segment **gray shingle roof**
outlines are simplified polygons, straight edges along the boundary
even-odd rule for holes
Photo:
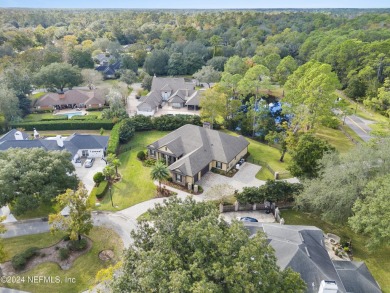
[[[324,246],[323,233],[319,228],[312,226],[304,226],[286,225],[259,223],[243,223],[253,236],[257,231],[264,231],[270,244],[274,249],[277,260],[277,264],[283,269],[288,267],[299,273],[301,277],[307,284],[307,292],[312,293],[317,293],[322,280],[326,280],[335,281],[338,287],[338,292],[345,293],[381,292],[372,276],[365,265],[361,263],[346,261],[332,261]]]
[[[57,141],[55,140],[35,139],[37,140],[15,140],[10,134],[14,133],[12,130],[2,137],[6,137],[8,139],[0,141],[0,151],[6,150],[10,148],[43,148],[49,151],[54,150],[65,150],[69,151],[73,156],[81,149],[106,149],[108,142],[109,136],[103,136],[83,134],[79,134],[75,133],[65,139],[64,140],[64,147],[62,148],[57,145]]]
[[[0,142],[8,140],[15,140],[15,133],[19,130],[13,129],[11,130],[5,134],[0,137]],[[28,134],[24,132],[20,131],[22,134],[23,139],[25,140],[29,138]]]
[[[184,156],[169,166],[170,171],[171,170],[179,169],[183,174],[190,176],[194,176],[213,160],[225,163],[229,163],[231,161],[244,149],[250,144],[243,136],[236,137],[214,130],[208,129],[201,127],[187,124],[172,132],[148,146],[157,149],[166,146],[177,157],[182,155]]]
[[[378,293],[382,292],[380,288],[368,269],[364,262],[347,261],[333,261],[335,267],[348,293],[364,293],[368,292],[373,293]]]
[[[192,91],[195,87],[194,83],[189,83],[185,82],[184,78],[180,78],[164,77],[165,78],[153,76],[151,89],[152,91],[171,90],[175,92],[180,89],[192,89]]]
[[[185,105],[189,106],[199,106],[199,104],[202,93],[205,90],[198,90],[200,91],[195,91],[187,100],[187,101]]]

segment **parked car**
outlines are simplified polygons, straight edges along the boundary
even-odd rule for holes
[[[245,161],[244,157],[243,159],[242,157],[239,161],[239,164],[242,165]]]
[[[91,168],[93,165],[95,159],[93,158],[87,158],[84,164],[84,167],[87,168]]]
[[[247,222],[258,222],[258,220],[254,218],[250,217],[237,217],[237,220]]]

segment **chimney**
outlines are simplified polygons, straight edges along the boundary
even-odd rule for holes
[[[39,137],[39,133],[38,132],[34,127],[33,131],[34,129],[34,133],[33,134],[35,139],[38,139]]]
[[[56,138],[57,145],[62,148],[64,146],[63,139],[61,135],[57,135]]]
[[[320,284],[320,287],[318,293],[337,293],[338,291],[338,287],[335,281],[322,280]]]
[[[20,131],[16,131],[14,134],[15,141],[16,140],[23,140],[23,136],[21,132]]]

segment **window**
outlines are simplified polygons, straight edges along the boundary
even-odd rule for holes
[[[150,150],[150,154],[151,156],[155,156],[155,152],[156,154],[155,150]]]
[[[222,163],[217,161],[216,164],[216,168],[221,169],[222,169]]]
[[[178,174],[176,174],[176,181],[178,182],[182,182],[182,175]]]

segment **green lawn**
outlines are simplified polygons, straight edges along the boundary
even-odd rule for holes
[[[284,158],[284,162],[279,161],[281,155],[280,151],[276,148],[267,145],[246,137],[250,144],[248,149],[250,154],[249,160],[251,159],[261,161],[266,163],[275,171],[281,173],[287,173],[287,167],[291,160],[290,156],[287,152]],[[256,175],[256,179],[257,178],[261,180],[273,179],[275,177],[271,173],[267,168],[263,167]],[[235,132],[225,130],[224,132],[235,136],[239,136]],[[292,176],[286,176],[285,174],[284,178],[289,178]]]
[[[157,140],[169,132],[153,131],[148,131],[146,132],[137,132],[130,142],[125,147],[131,147],[131,150],[125,152],[119,155],[121,165],[119,168],[119,172],[122,176],[122,180],[114,185],[112,189],[112,196],[114,205],[119,207],[112,207],[109,193],[107,193],[103,200],[99,202],[101,205],[95,209],[102,210],[121,210],[147,200],[154,198],[156,190],[156,188],[150,177],[150,173],[151,169],[143,166],[141,161],[137,159],[136,155],[141,150],[145,151],[147,145]],[[96,199],[91,196],[91,202],[94,206]]]
[[[43,119],[54,119],[61,115],[54,115],[51,113],[32,113],[34,114],[29,114],[24,117],[24,121],[40,121]],[[98,119],[101,119],[102,117],[102,112],[104,111],[92,111],[88,112],[88,115],[93,115],[98,117]],[[62,115],[60,116],[65,116],[63,115]]]
[[[334,129],[321,126],[321,127],[318,128],[316,132],[316,136],[327,141],[328,143],[334,147],[341,153],[345,153],[355,147],[355,145],[343,132],[338,129]],[[355,134],[354,139],[358,139]],[[350,128],[346,126],[345,126],[345,128]],[[360,138],[359,141],[363,141]]]
[[[35,284],[26,282],[23,284],[12,284],[10,288],[38,293],[55,292],[80,292],[85,290],[94,284],[96,273],[101,269],[106,267],[112,263],[101,261],[98,257],[99,252],[105,249],[113,249],[117,262],[123,250],[123,243],[117,234],[113,231],[109,229],[100,227],[94,227],[89,236],[93,241],[93,245],[91,250],[77,259],[69,270],[64,271],[56,263],[43,263],[28,271],[20,275],[25,277],[26,280],[28,276],[60,276],[61,280],[68,278],[75,278],[76,283],[63,282],[60,284],[43,282]],[[62,235],[58,235],[54,236],[49,233],[42,234],[32,235],[3,239],[5,248],[9,259],[16,253],[21,252],[27,248],[32,246],[36,246],[42,248],[52,245],[59,241]]]
[[[34,218],[48,217],[48,215],[53,213],[57,213],[61,210],[59,206],[56,204],[42,203],[39,207],[33,210],[29,211],[21,215],[16,216],[15,214],[14,214],[17,220],[31,219]],[[11,210],[12,212],[12,208],[11,206]]]
[[[365,246],[365,241],[367,241],[368,237],[352,232],[347,225],[336,225],[325,222],[318,217],[311,214],[290,210],[281,210],[282,216],[285,220],[285,224],[290,225],[310,225],[315,226],[321,229],[326,233],[333,233],[341,237],[343,242],[352,239],[352,243],[354,256],[354,260],[364,261],[376,280],[380,285],[384,293],[390,293],[390,246],[376,250],[370,253]]]

